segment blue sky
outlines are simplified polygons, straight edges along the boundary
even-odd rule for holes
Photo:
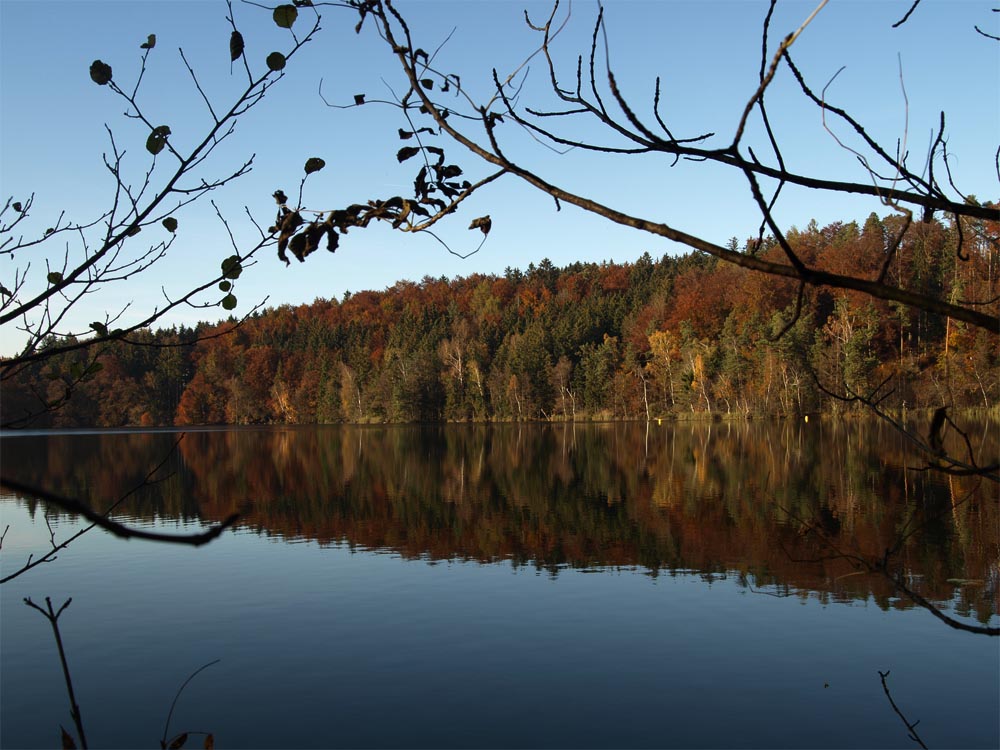
[[[0,192],[21,200],[36,193],[33,228],[43,231],[63,209],[75,222],[93,219],[107,206],[113,185],[102,164],[110,127],[127,151],[129,175],[138,181],[149,164],[143,129],[122,115],[125,103],[89,80],[88,67],[97,57],[112,65],[116,81],[131,88],[139,69],[140,45],[151,32],[158,35],[140,97],[153,119],[170,125],[176,144],[193,138],[206,127],[206,111],[177,51],[182,47],[214,102],[230,102],[245,80],[237,67],[231,77],[225,3],[170,1],[65,2],[0,0]],[[797,62],[818,91],[843,66],[847,66],[827,92],[831,102],[849,109],[887,146],[906,136],[913,164],[921,164],[942,109],[946,112],[955,183],[983,200],[1000,197],[993,158],[1000,138],[1000,45],[978,35],[973,25],[1000,35],[1000,16],[985,2],[924,0],[904,27],[890,28],[911,6],[910,0],[831,0],[792,48]],[[309,180],[305,205],[326,210],[404,192],[412,184],[413,167],[396,163],[397,129],[407,125],[392,108],[328,109],[317,94],[321,78],[327,98],[346,104],[363,91],[370,100],[405,90],[393,60],[371,26],[355,36],[356,15],[341,8],[323,8],[323,29],[258,108],[249,113],[201,174],[211,179],[256,153],[253,172],[213,195],[241,245],[254,239],[244,206],[266,227],[274,216],[273,190],[295,194],[305,158],[321,156],[328,166]],[[286,269],[270,252],[238,281],[239,313],[267,296],[269,306],[342,296],[345,290],[383,289],[402,279],[494,273],[549,258],[558,266],[575,261],[631,261],[647,251],[656,257],[686,248],[601,221],[569,206],[557,213],[550,199],[506,177],[436,232],[459,253],[473,249],[479,240],[467,228],[470,218],[490,213],[494,229],[481,251],[467,260],[456,259],[431,237],[396,233],[382,227],[349,233],[334,256],[322,251]],[[756,84],[765,1],[610,0],[605,11],[611,60],[623,89],[647,121],[655,76],[662,76],[664,116],[679,137],[714,131],[727,143]],[[760,220],[743,178],[708,164],[671,164],[664,157],[616,157],[547,151],[511,125],[499,131],[510,154],[551,181],[720,244],[754,235]],[[436,59],[441,69],[458,72],[472,95],[488,92],[490,68],[512,72],[538,45],[523,22],[525,7],[536,20],[547,15],[548,3],[499,0],[399,2],[419,45],[431,51],[456,29]],[[169,256],[145,275],[92,296],[66,324],[76,330],[131,301],[137,314],[160,302],[160,285],[173,295],[214,272],[232,250],[225,230],[206,201],[177,213],[181,229]],[[818,110],[806,104],[784,69],[767,94],[774,126],[792,171],[865,182],[865,171],[823,129]],[[788,190],[776,212],[783,227],[857,219],[886,210],[871,201]],[[288,48],[288,32],[275,27],[267,10],[235,2],[236,17],[252,63],[259,69],[269,51]],[[597,4],[575,0],[567,29],[554,46],[560,68],[571,82],[577,54],[587,52]],[[808,16],[816,2],[780,2],[772,27],[772,46]],[[547,75],[538,57],[531,64],[520,102],[545,107]],[[472,179],[489,173],[456,145],[441,144]],[[223,310],[188,310],[164,321],[169,324],[224,317]],[[23,340],[16,330],[2,330],[0,352],[11,353]],[[49,246],[49,254],[80,253],[78,241]],[[614,143],[603,134],[582,123],[575,132]],[[34,256],[32,274],[44,284],[44,259]],[[0,269],[5,285],[24,254]],[[748,140],[765,153],[757,126]]]

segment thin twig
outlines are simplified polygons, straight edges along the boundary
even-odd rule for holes
[[[71,714],[77,731],[81,746],[85,750],[88,746],[83,726],[81,713],[75,695],[71,677],[61,636],[58,625],[58,619],[71,603],[72,598],[67,599],[63,605],[56,612],[53,608],[50,597],[46,597],[45,601],[47,609],[43,609],[29,598],[24,599],[25,604],[41,613],[50,622],[54,635],[66,684],[71,707]]]
[[[167,735],[171,718],[178,700],[181,694],[189,683],[201,672],[209,667],[219,663],[221,659],[216,659],[205,664],[193,672],[184,682],[180,687],[174,697],[166,720],[161,741],[161,747],[167,747]]]
[[[903,722],[908,731],[908,737],[915,742],[919,744],[922,749],[927,750],[927,747],[917,733],[915,727],[919,724],[919,720],[912,723],[908,721],[893,699],[887,685],[886,679],[889,675],[890,671],[883,672],[878,670],[884,691],[893,709]]]

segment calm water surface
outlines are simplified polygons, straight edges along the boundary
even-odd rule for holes
[[[882,691],[877,670],[889,670],[893,696],[931,747],[998,747],[999,639],[955,631],[899,596],[885,578],[857,571],[843,555],[877,556],[907,534],[894,563],[921,594],[965,623],[998,625],[998,515],[996,489],[967,479],[938,480],[903,468],[917,463],[894,433],[874,425],[823,425],[773,425],[316,428],[190,431],[174,452],[172,432],[23,434],[2,437],[3,474],[104,506],[138,484],[150,468],[169,456],[165,469],[115,516],[140,527],[191,532],[243,508],[238,528],[200,549],[117,539],[95,529],[49,562],[0,587],[0,744],[5,748],[58,746],[59,726],[72,727],[51,629],[21,598],[74,600],[60,622],[91,747],[156,747],[177,688],[199,666],[220,659],[190,682],[177,703],[169,730],[211,731],[220,747],[913,747]],[[77,518],[47,510],[31,497],[0,498],[0,527],[10,527],[0,552],[0,572],[8,576],[28,559],[81,526]],[[983,429],[984,450],[996,452],[996,424]]]

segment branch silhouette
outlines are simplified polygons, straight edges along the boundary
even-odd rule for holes
[[[92,523],[57,544],[51,534],[51,549],[36,559],[31,555],[23,566],[14,572],[0,578],[1,585],[25,573],[40,564],[54,560],[58,552],[68,547],[72,542],[95,527],[99,527],[120,538],[129,539],[135,538],[153,541],[192,546],[201,546],[214,540],[241,517],[242,513],[235,513],[205,531],[193,534],[165,534],[131,527],[112,520],[109,516],[116,508],[141,489],[155,482],[154,477],[176,451],[184,437],[182,433],[163,460],[147,473],[143,480],[112,503],[102,514],[76,499],[64,497],[10,478],[0,477],[0,486],[13,492],[34,497],[67,512],[81,515]]]

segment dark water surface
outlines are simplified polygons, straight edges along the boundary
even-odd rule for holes
[[[210,731],[220,747],[914,747],[882,691],[878,670],[887,671],[894,698],[931,748],[1000,746],[1000,639],[953,630],[900,595],[885,577],[856,568],[850,558],[876,559],[898,544],[889,567],[938,608],[966,623],[997,626],[1000,549],[996,485],[905,470],[918,462],[895,433],[877,424],[755,424],[243,429],[189,432],[172,454],[173,432],[22,434],[0,438],[4,475],[106,508],[167,457],[166,467],[114,516],[139,527],[193,532],[242,508],[239,525],[205,548],[121,540],[94,529],[50,562],[0,586],[0,745],[5,748],[59,746],[59,726],[73,727],[51,628],[21,601],[74,598],[60,624],[91,747],[156,747],[177,689],[198,666],[219,659],[190,683],[176,704],[169,731]],[[46,550],[82,524],[28,497],[0,497],[3,577]],[[987,457],[998,454],[996,423],[974,435]]]

